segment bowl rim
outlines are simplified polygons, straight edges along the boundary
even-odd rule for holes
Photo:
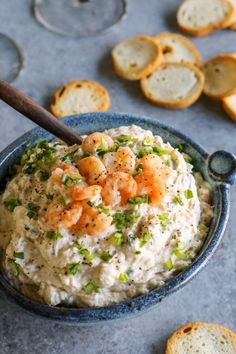
[[[227,183],[214,181],[220,197],[220,206],[217,229],[213,233],[212,238],[201,254],[197,256],[190,266],[159,288],[155,288],[149,292],[116,304],[109,305],[104,307],[90,307],[76,308],[51,306],[37,302],[27,297],[11,286],[0,270],[0,297],[9,302],[18,305],[28,312],[36,314],[54,321],[82,325],[88,325],[132,317],[156,307],[162,299],[178,290],[184,286],[198,274],[209,261],[217,249],[222,239],[226,226],[229,214],[229,186]],[[147,124],[153,125],[160,129],[168,131],[171,135],[186,142],[202,156],[206,160],[210,157],[202,146],[198,144],[189,137],[175,129],[153,118],[128,113],[102,112],[90,113],[73,115],[63,118],[62,121],[69,125],[77,120],[78,124],[80,119],[87,119],[99,117],[108,117],[113,119],[120,118],[126,118],[134,120],[132,124],[138,124],[138,121]],[[21,136],[3,150],[0,154],[0,165],[6,161],[11,154],[19,147],[24,145],[26,141],[31,139],[33,135],[45,134],[45,130],[41,128],[36,127]],[[46,132],[51,140],[52,135]]]

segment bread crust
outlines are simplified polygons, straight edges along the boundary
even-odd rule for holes
[[[58,108],[58,103],[60,99],[60,98],[65,91],[70,91],[74,90],[79,87],[89,87],[93,86],[93,88],[103,96],[103,101],[96,111],[98,111],[102,112],[107,111],[110,105],[110,99],[108,91],[102,85],[95,81],[89,80],[75,80],[66,83],[59,87],[55,92],[53,96],[52,102],[50,107],[52,112],[55,117],[60,118],[62,117],[61,113]]]
[[[116,45],[113,49],[111,54],[113,63],[114,69],[117,75],[127,80],[133,81],[138,80],[139,80],[153,72],[160,64],[162,60],[162,53],[161,46],[156,43],[152,37],[143,34],[133,37],[129,38],[126,40],[133,39],[137,39],[145,41],[147,41],[152,44],[156,51],[156,57],[144,68],[139,70],[136,74],[132,73],[130,74],[125,70],[121,67],[117,61],[115,53]],[[119,42],[117,45],[121,43],[123,42]]]
[[[229,98],[233,98],[231,97],[234,96],[236,102],[236,94],[225,98],[222,100],[222,104],[223,108],[229,117],[235,122],[236,122],[236,109],[235,109],[232,107],[230,101],[229,103]]]
[[[224,93],[220,94],[213,94],[208,90],[207,90],[205,86],[203,90],[204,94],[214,99],[218,99],[219,100],[232,95],[236,93],[236,84],[235,87],[231,89],[230,89]],[[210,59],[204,64],[202,68],[204,73],[204,67],[206,67],[210,62],[215,61],[218,59],[220,60],[223,59],[232,59],[235,63],[235,67],[236,65],[236,57],[235,53],[230,54],[230,53],[228,54],[222,54]],[[205,76],[206,78],[206,75]]]
[[[181,8],[186,1],[183,2],[180,6],[177,12],[177,22],[180,29],[184,32],[190,35],[195,36],[204,36],[220,29],[226,28],[232,25],[234,22],[235,17],[236,13],[236,9],[233,4],[230,0],[222,0],[229,5],[229,11],[227,15],[224,20],[213,23],[205,27],[201,27],[195,28],[184,26],[180,23],[178,14],[179,14]]]
[[[187,107],[193,104],[200,96],[202,92],[204,84],[204,76],[200,69],[193,64],[187,63],[163,63],[156,69],[158,70],[162,69],[166,67],[171,66],[187,67],[193,70],[197,76],[199,80],[200,84],[198,90],[191,96],[180,101],[176,102],[169,102],[157,99],[150,95],[146,90],[145,86],[145,82],[146,78],[143,78],[140,83],[142,92],[147,99],[148,100],[153,103],[162,107],[164,107],[170,109],[182,109]]]
[[[182,35],[175,33],[167,32],[163,32],[158,34],[153,37],[157,42],[158,44],[158,39],[160,39],[168,37],[176,38],[177,39],[185,45],[193,55],[195,59],[195,65],[200,66],[202,61],[200,52],[197,49],[193,44],[192,42]],[[159,45],[161,46],[160,42]]]
[[[202,322],[193,322],[184,325],[173,332],[170,338],[169,338],[167,342],[165,354],[180,354],[182,353],[178,353],[175,349],[175,340],[180,338],[186,336],[185,331],[186,331],[190,328],[198,328],[202,327],[213,328],[220,330],[226,335],[230,337],[235,343],[235,347],[236,345],[236,334],[230,330],[220,325]]]

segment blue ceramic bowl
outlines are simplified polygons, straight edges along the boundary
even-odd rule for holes
[[[82,134],[97,131],[102,131],[108,128],[112,128],[124,125],[136,124],[146,129],[150,129],[153,133],[161,136],[164,141],[168,141],[175,147],[179,144],[184,144],[185,150],[195,161],[195,169],[201,172],[205,179],[211,184],[213,192],[214,215],[211,224],[208,235],[202,248],[194,262],[185,270],[159,289],[155,289],[146,294],[127,300],[122,303],[100,308],[76,308],[54,307],[41,304],[27,298],[12,287],[0,271],[0,296],[7,301],[18,305],[33,314],[37,314],[46,318],[61,322],[81,325],[84,324],[94,324],[106,321],[122,319],[136,315],[148,310],[158,305],[162,299],[181,288],[189,281],[204,267],[215,252],[222,238],[228,218],[229,212],[229,188],[233,183],[236,177],[236,161],[233,155],[224,151],[218,151],[210,156],[205,152],[203,148],[181,133],[153,119],[141,117],[129,114],[113,113],[108,113],[94,113],[64,118],[64,123],[77,130]],[[14,142],[0,154],[0,188],[3,189],[10,169],[16,160],[25,150],[28,145],[34,146],[38,142],[43,139],[53,139],[53,136],[42,129],[37,128],[25,134]]]

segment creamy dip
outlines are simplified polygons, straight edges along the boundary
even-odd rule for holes
[[[191,158],[178,148],[174,148],[168,143],[164,143],[161,138],[137,126],[125,126],[105,131],[116,142],[112,149],[113,153],[119,146],[129,146],[135,155],[137,161],[133,175],[137,176],[142,170],[142,166],[139,162],[142,157],[151,153],[156,154],[168,168],[168,177],[165,182],[165,194],[158,204],[153,204],[149,197],[144,195],[127,199],[126,204],[106,205],[101,194],[83,202],[112,221],[107,229],[98,235],[89,235],[78,229],[51,224],[46,215],[50,203],[55,201],[67,209],[71,202],[68,192],[72,185],[83,183],[84,189],[88,184],[86,178],[78,175],[72,178],[64,175],[60,177],[62,183],[57,183],[51,177],[59,160],[69,166],[77,166],[80,160],[90,155],[79,146],[69,147],[60,142],[43,142],[23,155],[15,177],[9,181],[4,192],[0,197],[0,247],[3,251],[3,269],[8,279],[22,292],[27,296],[50,305],[73,304],[80,306],[106,306],[147,292],[151,289],[164,285],[168,280],[191,264],[204,242],[212,215],[210,186],[199,173],[192,173]],[[103,144],[93,154],[104,163],[108,160],[110,151]]]

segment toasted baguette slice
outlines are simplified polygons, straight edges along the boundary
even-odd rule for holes
[[[181,35],[167,32],[163,32],[158,34],[154,36],[155,41],[160,45],[162,49],[163,57],[162,62],[188,62],[200,66],[201,62],[201,56],[198,50],[194,46],[191,41],[190,41],[185,37]]]
[[[232,120],[236,122],[236,94],[227,97],[222,100],[223,108],[228,115]]]
[[[129,80],[138,80],[148,75],[155,70],[160,63],[162,58],[162,52],[160,46],[155,42],[153,38],[145,35],[138,35],[138,36],[127,39],[119,43],[113,48],[112,52],[112,56],[114,68],[117,74],[123,78]]]
[[[188,63],[163,63],[152,74],[141,80],[141,90],[146,98],[153,103],[167,108],[178,109],[184,108],[194,103],[199,97],[203,89],[204,81],[204,76],[200,70],[195,65]]]
[[[236,14],[235,14],[233,23],[228,27],[231,28],[229,29],[236,30]],[[231,0],[235,8],[235,12],[236,10],[236,0]]]
[[[109,108],[110,102],[109,95],[107,91],[103,86],[98,83],[94,81],[81,81],[73,81],[66,83],[57,90],[54,95],[51,106],[51,110],[54,115],[58,118],[74,114],[84,113],[91,112],[105,111]]]
[[[214,58],[208,61],[202,68],[205,75],[205,79],[204,92],[206,95],[216,99],[221,99],[230,95],[236,93],[236,58],[229,54],[221,55]]]
[[[192,35],[197,36],[202,36],[222,28],[226,28],[232,24],[234,20],[235,10],[233,3],[230,2],[230,0],[185,0],[180,6],[177,13],[177,21],[180,28],[185,32]]]
[[[167,342],[166,350],[166,354],[190,354],[194,353],[203,354],[236,354],[236,335],[231,331],[219,325],[215,324],[204,323],[198,322],[193,323],[189,323],[178,329],[174,332]]]

